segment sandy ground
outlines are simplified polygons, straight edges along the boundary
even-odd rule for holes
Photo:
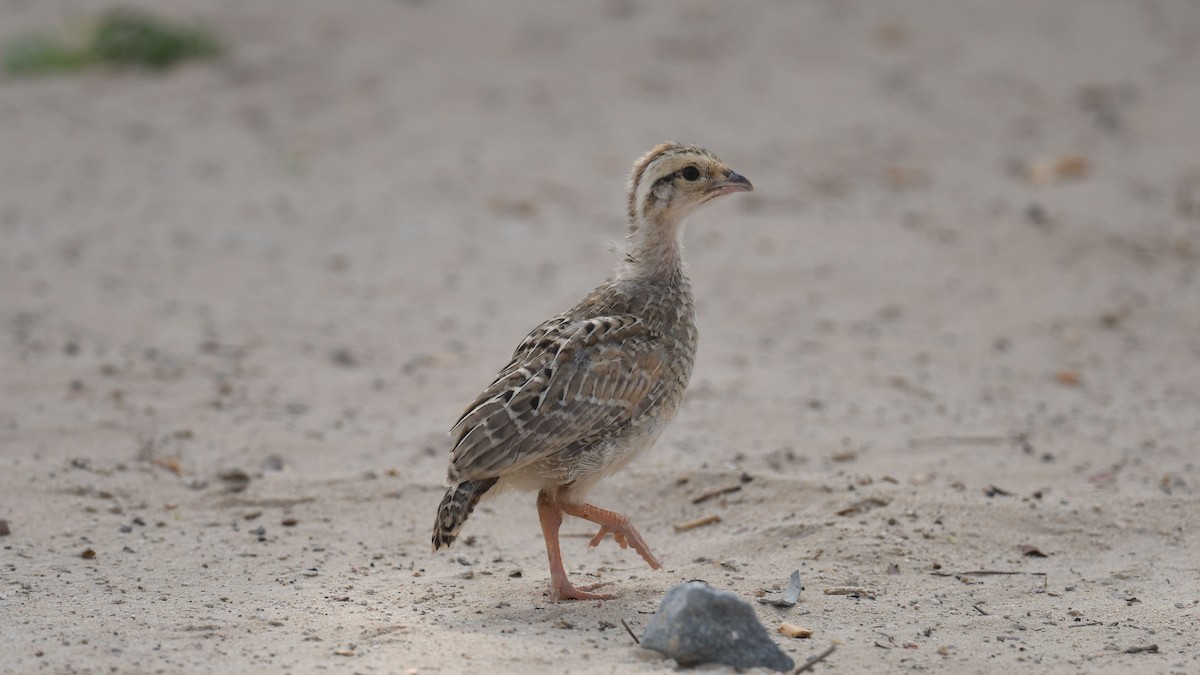
[[[227,61],[156,76],[99,72],[40,80],[0,80],[0,520],[0,672],[669,672],[674,665],[636,647],[620,621],[638,632],[673,583],[700,578],[750,599],[801,569],[807,588],[792,610],[754,605],[770,629],[784,620],[813,629],[812,639],[778,639],[798,663],[838,642],[816,672],[1198,672],[1200,657],[1200,5],[1188,1],[800,2],[509,3],[177,0],[151,3],[164,14],[209,22],[233,48]],[[450,554],[431,555],[428,542],[448,450],[445,431],[532,325],[574,302],[615,267],[628,164],[664,137],[703,143],[758,186],[695,217],[686,236],[702,335],[696,373],[679,419],[651,452],[595,492],[594,502],[627,511],[667,566],[658,573],[610,543],[587,551],[584,522],[566,524],[565,556],[575,579],[613,581],[619,600],[558,605],[547,601],[545,555],[531,495],[505,495],[479,510]],[[83,0],[2,0],[0,38],[67,25],[107,5]],[[711,514],[721,522],[681,533],[672,525]],[[864,596],[824,595],[833,586],[863,586]]]

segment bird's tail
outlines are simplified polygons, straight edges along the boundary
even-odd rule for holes
[[[433,550],[436,551],[443,547],[449,547],[457,537],[459,531],[483,495],[496,484],[498,478],[489,478],[481,480],[464,481],[448,489],[438,508],[432,538]]]

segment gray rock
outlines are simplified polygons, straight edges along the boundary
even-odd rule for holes
[[[741,668],[763,667],[778,671],[793,669],[794,663],[771,639],[750,605],[731,592],[715,590],[703,582],[694,581],[677,585],[667,593],[655,614],[648,623],[641,639],[641,647],[654,650],[674,659],[682,666],[716,663]]]

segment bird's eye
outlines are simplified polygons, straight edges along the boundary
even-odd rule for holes
[[[693,165],[689,165],[680,170],[680,174],[686,181],[695,181],[699,179],[701,174],[698,168]]]

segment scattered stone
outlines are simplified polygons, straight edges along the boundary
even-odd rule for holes
[[[263,461],[261,467],[264,472],[273,471],[275,472],[282,471],[284,467],[284,463],[282,457],[276,454],[272,454]]]
[[[764,597],[758,598],[758,602],[764,604],[769,604],[780,607],[793,607],[798,601],[800,593],[803,588],[799,571],[795,569],[791,574],[787,585],[781,593],[770,597]]]
[[[93,548],[88,547],[81,553],[81,557],[86,560],[90,560],[96,558],[96,553]]]
[[[873,496],[858,501],[845,508],[838,511],[836,515],[843,516],[848,516],[862,514],[874,508],[886,506],[891,503],[889,499],[875,496]]]
[[[1047,558],[1047,555],[1035,546],[1031,545],[1022,545],[1020,548],[1023,556],[1028,557]]]
[[[763,667],[778,671],[789,671],[795,664],[771,639],[750,605],[731,592],[715,590],[704,582],[694,581],[677,585],[666,594],[654,616],[649,620],[641,639],[641,646],[661,653],[686,667],[708,663],[717,663],[738,668]]]
[[[286,412],[292,415],[299,416],[306,414],[310,410],[310,406],[303,402],[296,401],[294,402],[290,402],[285,405]]]
[[[281,525],[285,527],[293,527],[298,524],[298,520],[293,517],[288,517],[281,520]]]
[[[218,473],[218,477],[222,482],[228,492],[240,492],[245,490],[248,486],[251,480],[250,475],[240,468],[233,468],[224,470]]]
[[[330,353],[330,358],[335,365],[348,368],[358,365],[358,360],[350,349],[346,347],[341,347],[334,350]]]
[[[1139,654],[1148,653],[1155,654],[1159,653],[1159,648],[1157,644],[1152,644],[1147,646],[1139,646],[1126,649],[1123,653],[1130,654]]]
[[[11,531],[7,520],[0,519],[0,536],[5,536],[10,535]]]

